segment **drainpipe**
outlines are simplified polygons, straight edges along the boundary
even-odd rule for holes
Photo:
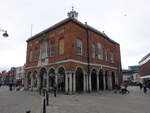
[[[90,63],[89,50],[89,34],[88,29],[87,22],[85,22],[86,30],[86,34],[87,48],[87,63],[88,63],[87,67],[88,73],[87,72],[88,76],[88,81],[89,81],[88,84],[88,92],[90,92],[90,84],[89,86],[90,81],[89,80],[91,79],[89,79],[90,73]]]

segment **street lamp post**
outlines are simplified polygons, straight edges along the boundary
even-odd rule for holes
[[[3,32],[2,36],[3,34],[3,37],[7,38],[9,36],[7,32],[7,30],[1,29],[0,28],[0,32]]]

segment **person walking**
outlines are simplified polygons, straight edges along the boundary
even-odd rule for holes
[[[141,82],[139,82],[140,91],[141,89],[142,91],[143,86]]]
[[[54,96],[56,97],[57,90],[57,86],[55,82],[53,89],[54,87],[53,91],[54,89]]]
[[[147,91],[147,88],[145,84],[144,83],[143,89],[143,91],[146,95]]]

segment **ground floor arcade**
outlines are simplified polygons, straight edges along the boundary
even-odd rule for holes
[[[60,66],[56,68],[52,67],[47,68],[47,67],[38,68],[33,70],[28,71],[27,69],[25,79],[25,85],[26,89],[31,89],[29,90],[44,88],[49,88],[47,89],[54,87],[55,83],[57,86],[57,91],[59,92],[63,92],[71,94],[71,93],[80,92],[87,92],[105,90],[109,90],[113,89],[115,84],[118,84],[118,75],[116,70],[101,69],[95,68],[90,69],[90,73],[88,74],[86,70],[82,67],[78,66],[75,67],[73,71],[67,70],[66,69],[64,66]]]

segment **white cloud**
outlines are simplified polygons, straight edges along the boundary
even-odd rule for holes
[[[123,67],[126,67],[130,65],[134,65],[138,64],[138,61],[149,52],[150,44],[149,45],[150,40],[149,36],[150,36],[149,28],[150,24],[150,11],[149,13],[150,7],[149,8],[150,1],[148,0],[132,0],[104,0],[106,1],[98,0],[57,0],[53,1],[47,0],[16,0],[0,0],[0,12],[1,16],[0,21],[0,27],[8,30],[10,37],[6,39],[0,36],[0,67],[4,67],[15,66],[23,65],[25,63],[26,53],[26,39],[30,37],[31,34],[30,29],[31,23],[33,26],[33,34],[37,33],[46,28],[62,20],[67,17],[67,13],[71,8],[72,4],[74,4],[75,8],[79,13],[79,20],[83,22],[87,21],[89,25],[94,27],[101,31],[105,31],[108,36],[117,42],[119,42],[121,46],[121,50],[122,60]]]

